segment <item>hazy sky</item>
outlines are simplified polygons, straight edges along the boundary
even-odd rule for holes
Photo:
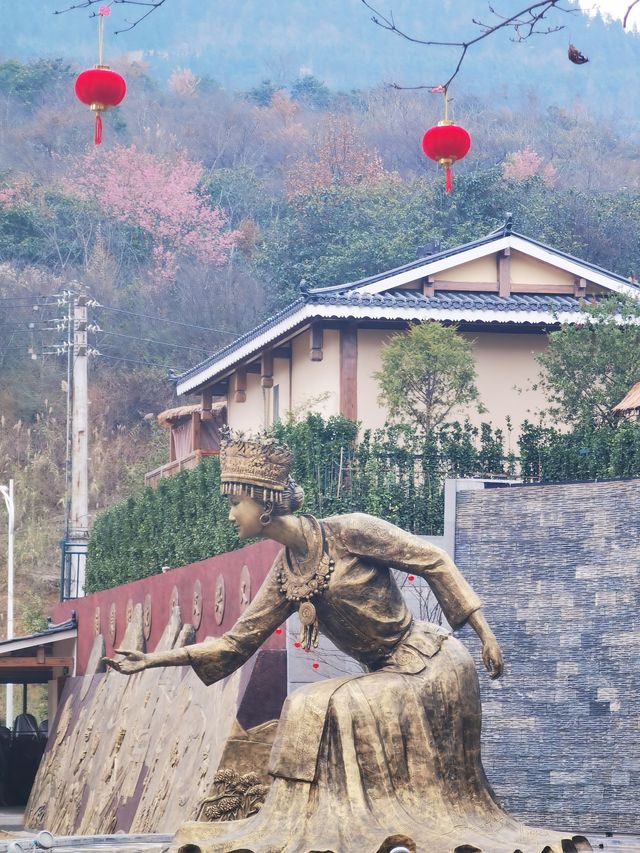
[[[597,8],[613,17],[622,19],[627,9],[630,4],[630,0],[597,0],[597,3],[593,0],[580,0],[580,5],[586,10]],[[640,4],[631,12],[628,24],[635,25],[640,27]]]

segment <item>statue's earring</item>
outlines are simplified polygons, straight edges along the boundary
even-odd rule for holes
[[[259,520],[262,526],[265,527],[271,523],[272,519],[273,506],[270,502],[266,504],[266,508],[264,512],[260,516]]]

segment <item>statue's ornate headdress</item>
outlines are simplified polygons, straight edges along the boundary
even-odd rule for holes
[[[262,437],[247,439],[242,437],[232,438],[228,436],[220,444],[221,490],[222,494],[231,495],[248,494],[253,498],[258,492],[260,499],[282,505],[284,501],[284,494],[290,479],[289,472],[292,461],[291,451],[287,447],[277,444],[272,438]]]

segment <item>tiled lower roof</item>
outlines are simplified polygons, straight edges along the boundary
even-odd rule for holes
[[[425,296],[419,291],[397,290],[378,294],[364,293],[357,291],[327,292],[320,294],[310,294],[307,304],[372,306],[405,308],[409,307],[459,310],[474,309],[507,312],[529,312],[533,311],[556,312],[579,311],[581,300],[573,296],[554,294],[512,294],[508,297],[501,297],[494,293],[466,292],[453,291],[437,292],[432,296]]]
[[[278,313],[175,379],[179,395],[187,393],[256,353],[281,338],[302,323],[312,322],[316,319],[341,319],[413,322],[421,322],[431,319],[446,322],[535,324],[544,325],[553,324],[556,317],[580,314],[580,300],[572,296],[556,295],[514,294],[505,299],[494,293],[438,292],[429,298],[418,291],[399,290],[376,293],[348,291],[309,292]]]

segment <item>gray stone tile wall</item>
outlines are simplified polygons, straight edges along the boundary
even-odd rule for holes
[[[487,773],[499,798],[508,809],[529,822],[587,830],[640,832],[640,480],[532,486],[458,493],[454,559],[484,601],[486,614],[502,645],[506,659],[506,675],[496,683],[480,674],[483,696],[483,757]],[[474,654],[482,673],[478,644],[469,627],[460,634]]]

